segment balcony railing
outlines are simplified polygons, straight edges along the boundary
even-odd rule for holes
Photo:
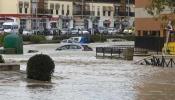
[[[51,10],[49,9],[37,9],[37,15],[51,15]]]
[[[94,15],[96,13],[93,11],[73,11],[73,15],[77,15],[86,16]]]
[[[135,16],[135,12],[128,12],[130,13],[126,12],[115,12],[115,16],[127,16],[134,17]]]

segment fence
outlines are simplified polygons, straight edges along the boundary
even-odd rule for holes
[[[149,50],[158,51],[156,52],[162,51],[163,45],[164,47],[165,38],[161,37],[157,37],[145,36],[136,36],[135,39],[135,47],[137,48],[141,48]]]

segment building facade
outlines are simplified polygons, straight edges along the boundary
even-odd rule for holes
[[[81,28],[90,29],[88,28],[107,27],[119,27],[119,24],[126,22],[126,24],[132,26],[134,21],[133,22],[134,16],[134,4],[133,0],[11,0],[11,2],[10,2],[6,0],[0,0],[0,26],[2,26],[2,23],[6,21],[16,21],[20,23],[20,27],[27,29],[34,29],[55,28],[75,28],[73,27]]]
[[[157,36],[164,37],[166,36],[165,25],[163,25],[167,23],[164,23],[161,19],[157,19],[153,16],[149,15],[146,10],[146,7],[152,2],[149,0],[135,0],[135,22],[136,36]],[[162,12],[160,16],[164,15],[165,16],[166,14],[167,18],[170,18],[169,13],[170,15],[170,9],[167,9],[163,12]],[[171,17],[173,18],[172,15]]]

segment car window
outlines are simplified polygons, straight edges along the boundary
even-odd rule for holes
[[[79,39],[78,38],[74,38],[75,41],[79,41]]]
[[[70,45],[70,49],[81,49],[81,47],[77,45]]]
[[[65,50],[69,49],[69,45],[65,45],[63,46],[62,46],[58,49]]]

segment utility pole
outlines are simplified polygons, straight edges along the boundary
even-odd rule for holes
[[[84,0],[82,0],[82,7],[80,8],[82,8],[81,12],[82,18],[83,19],[84,12],[84,8],[85,4],[84,6]]]
[[[91,1],[92,3],[92,10],[90,14],[92,16],[90,16],[92,24],[91,33],[92,34],[94,34],[94,28],[93,30],[94,26],[93,28],[94,16],[94,9],[93,4],[93,0]]]
[[[128,19],[130,15],[129,12],[130,14],[129,8],[130,10],[130,0],[128,0]]]

